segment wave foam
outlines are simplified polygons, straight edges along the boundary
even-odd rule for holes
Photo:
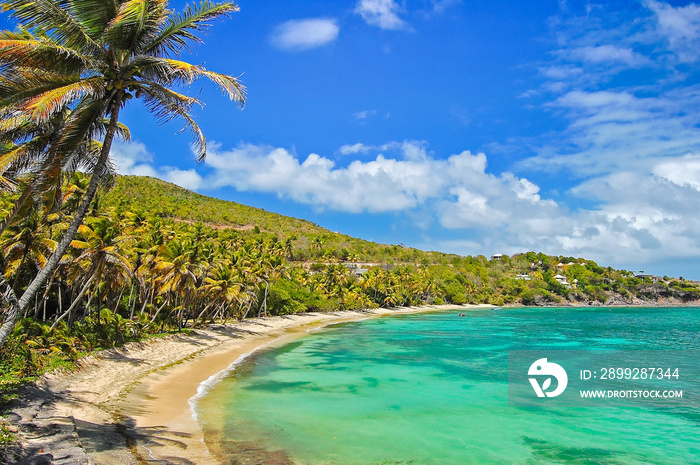
[[[199,400],[205,396],[215,385],[239,366],[244,361],[250,356],[260,350],[267,347],[274,342],[274,340],[257,347],[247,353],[242,354],[226,368],[223,370],[214,374],[199,384],[196,394],[187,401],[192,415],[195,421],[198,421],[198,417],[196,411],[196,406]]]

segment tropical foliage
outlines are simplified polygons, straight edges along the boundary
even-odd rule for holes
[[[3,323],[0,333],[0,380],[30,378],[50,368],[69,365],[84,353],[171,331],[186,331],[199,325],[248,317],[324,311],[450,303],[545,304],[659,301],[687,302],[700,299],[697,285],[680,280],[641,278],[574,257],[552,257],[532,252],[498,260],[424,252],[399,245],[375,244],[328,231],[311,223],[228,202],[207,198],[156,180],[128,177],[115,179],[108,155],[115,136],[128,139],[128,129],[118,123],[120,112],[132,98],[140,99],[161,122],[179,117],[193,133],[199,158],[205,155],[205,140],[190,111],[199,101],[176,90],[198,78],[207,77],[240,105],[245,91],[236,79],[176,59],[215,18],[237,11],[234,4],[205,1],[176,15],[167,9],[167,0],[5,0],[0,3],[22,25],[16,32],[0,31],[0,218],[0,285],[4,288]]]
[[[150,335],[252,316],[279,315],[302,312],[451,303],[456,304],[473,303],[543,305],[697,301],[700,297],[697,283],[634,277],[631,273],[601,267],[589,260],[530,252],[497,260],[480,257],[463,257],[362,241],[331,232],[310,223],[201,196],[151,178],[118,177],[114,190],[99,196],[51,279],[44,285],[2,351],[4,373],[27,377],[63,361],[68,363],[88,351],[118,345]],[[73,215],[77,203],[65,201],[59,211],[49,214],[38,205],[29,216],[14,221],[0,238],[5,250],[1,263],[6,281],[19,293],[28,285]],[[86,175],[77,173],[62,187],[67,196],[87,183]],[[155,191],[170,213],[165,215],[151,204]],[[0,197],[0,209],[11,209],[13,197]],[[180,217],[196,211],[200,222]],[[139,190],[145,195],[125,195]]]
[[[194,146],[200,160],[206,155],[205,138],[190,112],[199,101],[176,90],[204,76],[220,87],[228,97],[242,105],[245,91],[238,80],[177,59],[178,55],[200,40],[197,34],[207,29],[212,20],[238,10],[234,4],[203,2],[175,15],[168,7],[168,0],[4,0],[0,4],[21,25],[16,32],[0,31],[0,185],[11,188],[19,186],[22,193],[7,215],[9,222],[31,197],[40,197],[53,190],[51,210],[57,209],[62,176],[81,167],[92,174],[69,221],[47,256],[47,244],[27,243],[17,253],[17,266],[22,269],[26,261],[39,261],[38,271],[18,299],[13,293],[14,285],[7,288],[9,310],[0,331],[0,346],[4,343],[18,319],[57,270],[66,251],[71,247],[99,185],[104,183],[110,173],[109,153],[114,137],[127,135],[119,124],[119,114],[131,98],[140,99],[159,121],[181,119],[194,136]],[[108,271],[103,264],[91,270],[87,283],[95,283]],[[95,256],[107,260],[114,258],[109,252],[103,251]],[[17,247],[29,236],[18,237]]]

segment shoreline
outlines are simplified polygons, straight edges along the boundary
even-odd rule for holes
[[[385,316],[455,310],[473,311],[491,309],[495,305],[447,305],[298,314],[265,318],[253,318],[224,325],[213,325],[187,333],[151,339],[100,352],[80,359],[78,371],[49,373],[22,390],[18,399],[11,404],[7,420],[20,428],[23,448],[18,465],[42,463],[99,465],[106,464],[142,465],[151,463],[180,464],[222,464],[215,451],[210,451],[204,441],[204,434],[193,414],[192,406],[198,396],[236,364],[255,351],[285,344],[296,338],[329,325]],[[609,307],[646,307],[629,305],[580,306],[580,308]],[[691,304],[661,307],[697,307]],[[505,306],[502,308],[517,308],[522,306]]]
[[[216,325],[182,334],[130,344],[118,349],[107,350],[80,360],[80,370],[69,373],[52,373],[44,376],[20,396],[20,406],[11,409],[9,420],[23,430],[23,464],[42,456],[55,461],[41,463],[142,465],[148,463],[178,463],[207,464],[220,463],[204,444],[204,434],[196,420],[192,408],[197,396],[201,395],[234,365],[258,350],[284,344],[307,333],[325,326],[383,316],[463,309],[467,310],[490,309],[492,305],[449,305],[298,314],[265,318],[253,318],[227,325]]]

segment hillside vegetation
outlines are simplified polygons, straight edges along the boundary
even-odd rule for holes
[[[116,179],[116,187],[98,197],[65,258],[1,351],[0,375],[6,380],[33,377],[50,367],[70,363],[86,352],[169,331],[182,331],[200,324],[259,316],[315,311],[440,304],[488,303],[498,305],[680,304],[698,301],[700,294],[697,284],[678,279],[639,277],[584,259],[529,252],[508,257],[460,256],[373,243],[328,231],[308,221],[291,218],[238,204],[205,197],[156,179],[123,176]],[[4,281],[20,294],[56,245],[89,180],[78,173],[64,187],[60,209],[39,199],[11,223],[0,237]],[[15,199],[0,196],[0,210],[9,211]]]
[[[218,230],[234,229],[241,232],[270,233],[282,241],[289,239],[293,241],[296,261],[320,256],[333,257],[344,260],[388,262],[435,263],[443,261],[450,255],[440,253],[420,251],[395,245],[379,244],[330,231],[306,220],[289,217],[233,202],[221,200],[195,193],[173,184],[155,178],[135,176],[118,176],[112,189],[104,195],[100,203],[103,210],[112,209],[117,212],[129,211],[177,222],[200,223],[206,227]]]

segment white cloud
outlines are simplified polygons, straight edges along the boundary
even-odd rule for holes
[[[376,115],[376,110],[362,110],[364,111],[360,111],[353,114],[353,117],[356,121],[363,122],[372,116]]]
[[[119,174],[158,177],[156,170],[151,165],[153,158],[153,154],[149,152],[145,144],[136,141],[128,142],[115,141],[112,146],[110,152],[111,160]]]
[[[282,148],[278,148],[245,144],[231,150],[223,150],[213,143],[206,163],[217,171],[207,183],[214,187],[232,186],[239,190],[266,192],[316,207],[355,213],[405,211],[427,204],[434,204],[444,225],[450,227],[474,226],[475,219],[478,224],[491,226],[502,222],[526,206],[541,205],[555,206],[554,202],[542,200],[538,194],[539,188],[525,179],[520,179],[509,173],[497,177],[486,172],[486,158],[484,154],[473,154],[467,151],[442,159],[435,159],[428,153],[425,142],[386,143],[382,148],[401,152],[399,158],[388,158],[380,153],[375,159],[364,162],[356,160],[345,166],[338,166],[331,160],[312,153],[302,160]],[[340,150],[348,153],[376,149],[360,143]]]
[[[553,50],[547,63],[539,63],[540,73],[550,81],[543,83],[543,88],[555,93],[577,88],[591,88],[595,85],[598,90],[615,81],[615,77],[632,69],[649,69],[649,78],[645,79],[628,75],[618,83],[632,80],[656,82],[659,87],[667,80],[683,80],[687,75],[687,64],[700,60],[700,6],[693,4],[682,7],[674,7],[665,2],[654,0],[642,0],[643,9],[632,6],[617,8],[610,4],[599,4],[592,8],[585,8],[583,14],[581,5],[572,6],[551,19]]]
[[[147,176],[161,179],[178,185],[187,189],[195,190],[201,188],[203,179],[194,169],[184,170],[173,167],[157,167],[153,166],[154,156],[142,142],[135,141],[127,142],[115,141],[112,146],[110,153],[110,158],[116,169],[118,174],[125,175]]]
[[[568,65],[553,65],[555,66],[541,67],[539,70],[542,75],[548,78],[557,80],[561,80],[579,76],[583,74],[583,69],[579,67],[576,67]]]
[[[628,47],[620,47],[610,44],[598,46],[587,46],[573,49],[569,52],[571,57],[592,64],[600,64],[621,63],[633,67],[641,66],[649,63],[648,59],[638,54]]]
[[[393,30],[410,29],[410,27],[404,20],[399,17],[399,13],[402,8],[393,0],[359,0],[355,9],[356,13],[361,15],[367,24],[384,29]]]
[[[700,152],[700,110],[700,88],[690,87],[663,92],[656,96],[637,96],[626,90],[610,90],[589,92],[580,90],[570,91],[549,105],[569,121],[569,127],[537,150],[537,156],[523,162],[519,166],[550,171],[566,170],[576,176],[589,176],[593,174],[604,174],[623,169],[630,164],[648,167],[663,157],[677,157],[693,152]]]
[[[697,61],[700,56],[700,5],[692,4],[682,7],[674,7],[666,3],[653,0],[648,0],[644,3],[656,16],[658,23],[658,31],[668,42],[670,47],[677,55],[680,60],[684,62],[692,62]]]
[[[335,19],[327,18],[308,18],[310,19],[292,20],[288,21],[276,27],[272,34],[270,39],[272,44],[276,47],[283,50],[296,51],[306,50],[321,47],[335,40],[338,36],[339,32],[339,28]]]
[[[517,213],[500,224],[498,201],[485,185],[480,191],[457,192],[456,213],[449,226],[467,228],[470,222],[487,224],[486,205],[492,206],[500,229],[491,236],[482,231],[475,232],[484,249],[511,253],[528,249],[588,257],[613,266],[686,260],[690,257],[700,258],[700,218],[691,213],[700,210],[700,85],[688,79],[687,63],[700,58],[700,7],[694,4],[677,8],[655,0],[646,0],[647,10],[611,11],[611,5],[601,5],[578,16],[574,5],[552,21],[553,31],[551,59],[534,65],[542,79],[541,89],[523,94],[565,124],[564,129],[544,134],[538,147],[531,138],[520,142],[533,150],[536,155],[515,165],[517,171],[536,172],[538,178],[548,173],[567,173],[569,185],[577,179],[568,191],[554,194],[559,203],[551,206],[535,186],[522,182],[520,192],[523,197],[538,195],[544,199],[539,203],[521,204]],[[564,205],[588,205],[568,208]]]
[[[687,213],[700,209],[700,195],[697,191],[661,180],[642,172],[627,172],[587,181],[574,190],[575,195],[594,198],[601,204],[598,208],[570,210],[549,202],[520,203],[509,214],[507,209],[499,207],[499,199],[491,197],[487,187],[478,192],[460,193],[457,202],[448,204],[442,217],[444,226],[471,231],[477,246],[467,250],[451,249],[460,253],[471,253],[475,250],[496,251],[509,254],[531,250],[560,255],[582,256],[606,265],[628,268],[656,262],[700,257],[700,219]]]
[[[373,149],[372,147],[361,143],[351,144],[340,146],[339,152],[343,155],[349,155],[361,153],[367,153]]]
[[[664,176],[676,177],[687,162],[696,163],[698,158],[690,156],[666,160],[658,167],[659,176],[644,170],[627,170],[589,180],[573,189],[573,194],[598,200],[602,204],[596,212],[588,212],[583,219],[590,227],[594,227],[599,231],[598,235],[582,240],[578,246],[585,250],[595,248],[606,251],[618,262],[638,263],[671,258],[700,257],[700,219],[690,213],[700,209],[700,191],[692,188],[681,179],[670,181]],[[616,244],[612,250],[609,244]]]
[[[449,8],[459,4],[463,4],[462,0],[431,0],[433,7],[433,12],[437,14],[441,14]]]
[[[203,187],[203,178],[194,169],[182,170],[175,168],[164,168],[163,170],[164,179],[186,189],[195,190]]]
[[[700,191],[700,155],[688,154],[684,156],[669,160],[665,160],[657,164],[652,171],[655,175],[663,178],[679,186],[688,186],[696,190]]]
[[[540,94],[531,96],[549,99],[542,105],[568,125],[565,130],[546,135],[541,146],[532,148],[537,155],[517,165],[524,168],[555,172],[567,171],[575,177],[603,176],[623,171],[632,163],[649,175],[654,165],[664,158],[674,158],[690,153],[700,153],[700,86],[693,82],[684,82],[687,73],[677,67],[679,60],[672,58],[682,55],[687,59],[691,53],[700,53],[700,7],[693,5],[677,8],[655,0],[645,0],[646,9],[622,12],[611,10],[607,4],[578,16],[574,12],[564,13],[553,22],[554,48],[549,63],[537,63],[539,74],[544,78]],[[629,74],[632,67],[646,72]]]
[[[206,160],[207,165],[217,169],[212,184],[218,187],[229,185],[239,189],[275,193],[282,197],[318,207],[358,213],[364,211],[375,212],[403,210],[417,205],[433,194],[438,187],[427,185],[423,182],[423,166],[417,163],[388,159],[380,155],[374,160],[367,162],[354,161],[346,167],[336,167],[333,161],[312,153],[303,162],[284,149],[250,145],[241,145],[235,149],[223,151],[213,146]]]
[[[574,108],[587,109],[616,106],[628,105],[636,99],[633,96],[626,92],[599,91],[597,92],[585,92],[576,90],[569,93],[561,97],[557,100],[557,104],[562,107],[569,108]]]

